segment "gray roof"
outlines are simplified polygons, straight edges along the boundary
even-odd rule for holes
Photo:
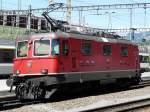
[[[69,33],[58,31],[59,32],[44,33],[39,34],[27,35],[20,38],[19,39],[20,41],[23,40],[35,39],[46,38],[62,38],[60,37],[67,38],[82,39],[87,40],[91,40],[101,42],[106,42],[117,43],[132,44],[136,45],[136,43],[134,43],[128,40],[124,39],[118,39],[110,38],[100,37],[88,35],[77,33]]]

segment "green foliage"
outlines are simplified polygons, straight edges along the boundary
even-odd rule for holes
[[[0,24],[0,38],[9,39],[16,39],[17,37],[21,37],[21,36],[29,34],[29,31],[25,28],[14,27],[8,26],[1,26]],[[43,30],[39,31],[35,29],[32,29],[31,32],[31,34],[40,33],[46,33],[49,31],[44,30],[46,31]]]
[[[8,26],[0,26],[0,38],[4,38],[9,39],[7,38],[11,39],[15,39],[17,37],[25,34],[26,30],[25,28],[14,27]]]

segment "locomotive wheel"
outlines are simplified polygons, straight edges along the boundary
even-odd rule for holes
[[[46,92],[43,86],[35,86],[33,87],[32,88],[32,95],[34,96],[34,100],[44,99],[45,97]]]
[[[16,92],[15,90],[17,98],[20,100],[25,100],[27,96],[28,90],[27,91],[27,86],[24,84],[22,84],[16,87]]]
[[[16,86],[15,93],[16,93],[16,97],[20,100],[22,101],[29,100],[29,99],[32,100],[41,100],[50,99],[53,94],[57,91],[57,88],[52,88],[48,90],[46,88],[44,83],[37,84],[33,83],[34,84],[28,83],[20,83],[20,85]]]

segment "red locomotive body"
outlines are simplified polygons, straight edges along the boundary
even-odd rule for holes
[[[109,38],[92,36],[74,33],[54,32],[55,33],[40,34],[32,35],[27,38],[21,39],[17,41],[16,56],[14,60],[13,83],[16,87],[16,93],[19,98],[24,98],[33,96],[35,98],[40,98],[44,96],[47,90],[51,91],[52,89],[56,88],[61,85],[69,84],[74,83],[81,83],[98,81],[99,83],[103,83],[107,82],[108,83],[113,81],[118,82],[129,82],[136,83],[140,79],[138,49],[137,45],[127,40],[121,39]]]

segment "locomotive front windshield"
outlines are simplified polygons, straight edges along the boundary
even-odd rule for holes
[[[50,40],[35,40],[34,45],[34,56],[46,56],[50,54]]]
[[[26,57],[27,55],[28,42],[26,41],[21,41],[23,42],[18,42],[17,51],[17,57]]]

